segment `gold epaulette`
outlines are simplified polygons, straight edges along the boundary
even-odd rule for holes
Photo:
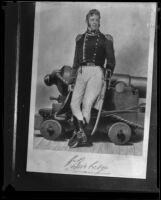
[[[105,38],[108,40],[112,41],[113,43],[113,37],[109,34],[105,34]]]
[[[82,36],[81,34],[78,34],[76,38],[76,42],[80,40]]]

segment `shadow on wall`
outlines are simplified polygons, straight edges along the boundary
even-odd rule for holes
[[[142,44],[142,42],[135,41],[135,40],[128,42],[128,45],[120,50],[116,58],[116,66],[115,71],[117,71],[117,73],[125,73],[134,76],[141,76],[145,77],[147,76],[148,62],[148,50],[147,52],[149,45],[148,40],[147,38],[144,42],[144,44]],[[146,70],[143,66],[146,66],[147,68]]]

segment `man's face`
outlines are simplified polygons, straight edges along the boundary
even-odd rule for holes
[[[98,30],[99,28],[100,20],[99,16],[94,14],[95,15],[90,16],[88,20],[88,25],[91,29],[92,30]]]

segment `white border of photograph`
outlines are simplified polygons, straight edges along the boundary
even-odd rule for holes
[[[96,176],[113,177],[130,178],[134,178],[145,179],[146,177],[147,162],[148,148],[149,135],[150,117],[151,108],[152,88],[153,66],[154,43],[155,27],[156,5],[155,3],[151,3],[151,20],[150,25],[151,27],[150,32],[148,69],[147,93],[146,102],[146,109],[144,125],[144,132],[143,151],[142,156],[121,155],[109,154],[102,154],[79,152],[58,151],[48,150],[33,149],[34,126],[35,106],[36,95],[37,67],[38,60],[39,30],[39,16],[41,9],[42,3],[36,3],[35,17],[34,38],[33,53],[32,74],[30,110],[29,125],[28,153],[27,158],[27,171],[31,172],[54,173],[62,174],[83,175]],[[75,163],[80,163],[81,164],[76,166]]]

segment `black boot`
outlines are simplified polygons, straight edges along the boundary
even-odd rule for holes
[[[87,125],[83,123],[83,121],[78,120],[78,123],[79,129],[77,133],[77,137],[79,140],[79,144],[83,145],[87,143],[87,137],[84,131],[85,125]]]
[[[87,141],[85,145],[88,146],[92,146],[91,136],[89,132],[88,125],[87,121],[85,117],[83,117],[84,125],[83,123],[84,132],[85,132],[87,137]]]
[[[79,140],[78,142],[77,133],[79,129],[79,128],[78,124],[77,119],[74,115],[73,117],[73,123],[75,128],[72,136],[69,140],[68,145],[69,147],[73,147],[73,148],[78,146]]]
[[[87,143],[87,139],[86,135],[84,131],[84,125],[83,121],[78,120],[74,115],[73,117],[73,121],[75,128],[74,133],[73,131],[73,136],[71,138],[68,143],[69,146],[74,148],[75,147],[79,146],[80,144],[83,145]]]
[[[78,138],[77,137],[77,133],[75,129],[72,136],[69,140],[68,145],[69,147],[74,148],[78,146],[79,142]]]

